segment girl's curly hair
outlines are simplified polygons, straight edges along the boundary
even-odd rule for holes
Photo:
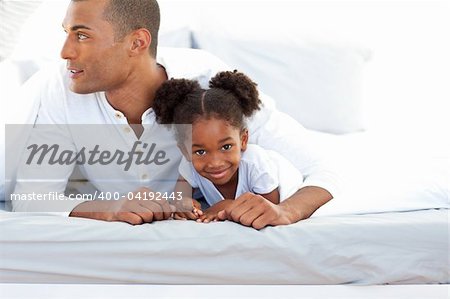
[[[257,84],[244,74],[236,70],[232,72],[228,71],[219,73],[212,78],[209,83],[210,89],[205,90],[201,88],[197,81],[184,79],[171,79],[167,81],[158,89],[153,105],[157,122],[161,124],[192,124],[200,118],[209,118],[213,117],[226,120],[232,125],[237,128],[243,129],[245,125],[244,117],[249,117],[256,111],[260,109],[261,103],[257,88]]]

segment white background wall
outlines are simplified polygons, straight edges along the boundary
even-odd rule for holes
[[[364,92],[366,117],[369,130],[383,134],[389,130],[394,142],[398,139],[422,140],[415,146],[421,146],[438,154],[445,154],[448,149],[450,121],[450,109],[447,104],[450,100],[450,1],[370,0],[358,0],[350,1],[334,0],[322,1],[285,0],[269,1],[247,0],[234,1],[230,0],[201,1],[161,0],[161,11],[167,13],[162,25],[168,27],[185,22],[195,24],[200,17],[211,20],[211,28],[219,30],[251,31],[258,35],[279,30],[283,34],[297,35],[356,44],[370,49],[372,56],[365,69]]]
[[[365,70],[364,87],[364,96],[366,104],[366,115],[369,130],[377,132],[397,132],[411,139],[417,138],[423,140],[420,146],[447,149],[449,132],[450,125],[449,110],[447,103],[450,99],[449,85],[450,71],[450,0],[357,0],[352,1],[332,0],[325,1],[279,0],[209,0],[197,1],[175,0],[160,0],[163,29],[179,28],[186,25],[194,26],[205,26],[197,21],[201,19],[210,21],[210,29],[248,31],[260,35],[266,32],[280,32],[286,34],[340,41],[361,45],[371,50],[372,57]],[[47,15],[42,28],[33,28],[37,32],[31,39],[29,34],[25,41],[21,36],[19,46],[15,51],[23,56],[57,56],[59,52],[59,40],[64,37],[60,26],[67,0],[45,0],[49,3],[43,13]],[[3,0],[16,2],[21,0]]]

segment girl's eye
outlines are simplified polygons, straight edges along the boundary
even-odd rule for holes
[[[77,33],[77,36],[79,40],[84,40],[88,38],[88,36],[85,36],[87,35],[81,33]]]
[[[232,145],[230,144],[226,144],[228,145],[225,145],[221,148],[226,151],[227,151],[231,149],[232,147]]]
[[[202,156],[206,154],[206,151],[204,150],[199,150],[195,151],[195,154],[199,156]]]

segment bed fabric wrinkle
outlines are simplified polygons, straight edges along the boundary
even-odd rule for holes
[[[0,281],[5,282],[38,283],[113,283],[192,284],[346,284],[449,283],[448,245],[448,209],[395,213],[330,216],[313,218],[289,226],[269,227],[259,231],[229,222],[206,224],[192,222],[166,221],[141,226],[48,216],[38,216],[31,218],[19,213],[2,213],[0,224],[4,232],[0,237]]]

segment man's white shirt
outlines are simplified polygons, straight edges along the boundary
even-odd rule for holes
[[[146,143],[149,148],[153,142],[158,145],[158,149],[165,152],[171,161],[164,166],[152,164],[131,165],[125,172],[123,164],[111,163],[102,168],[85,163],[79,167],[83,176],[101,192],[115,192],[123,195],[144,186],[165,191],[170,191],[178,177],[178,165],[182,159],[171,131],[164,126],[156,123],[154,112],[151,107],[142,115],[143,135],[138,140],[123,113],[115,109],[108,103],[104,92],[82,95],[71,92],[68,87],[70,78],[64,63],[56,67],[40,71],[25,84],[27,100],[34,101],[35,110],[30,114],[30,123],[37,114],[36,122],[38,133],[34,132],[27,144],[32,144],[36,135],[44,140],[59,131],[58,143],[61,150],[79,152],[83,146],[95,146],[95,144],[106,144],[104,149],[128,151],[137,141],[141,147]],[[334,195],[337,189],[337,175],[327,168],[322,157],[318,156],[307,130],[289,116],[276,110],[274,101],[260,91],[260,97],[264,106],[247,122],[250,134],[250,142],[267,149],[276,151],[287,159],[303,174],[305,179],[301,187],[316,186],[324,188]],[[209,79],[220,71],[231,70],[222,61],[205,51],[189,49],[160,48],[157,60],[166,70],[168,78],[184,78],[198,80],[203,88],[208,88]],[[43,173],[41,165],[30,165],[25,168],[19,167],[14,193],[18,194],[55,192],[64,193],[68,180],[74,169],[75,165],[59,165],[52,168],[51,175]],[[42,211],[42,207],[38,202],[28,201],[12,201],[13,210],[24,212]],[[53,205],[56,212],[67,216],[80,201],[67,200]],[[95,136],[92,128],[100,128]],[[39,183],[29,183],[39,177]],[[103,133],[102,130],[111,130],[112,133]]]

